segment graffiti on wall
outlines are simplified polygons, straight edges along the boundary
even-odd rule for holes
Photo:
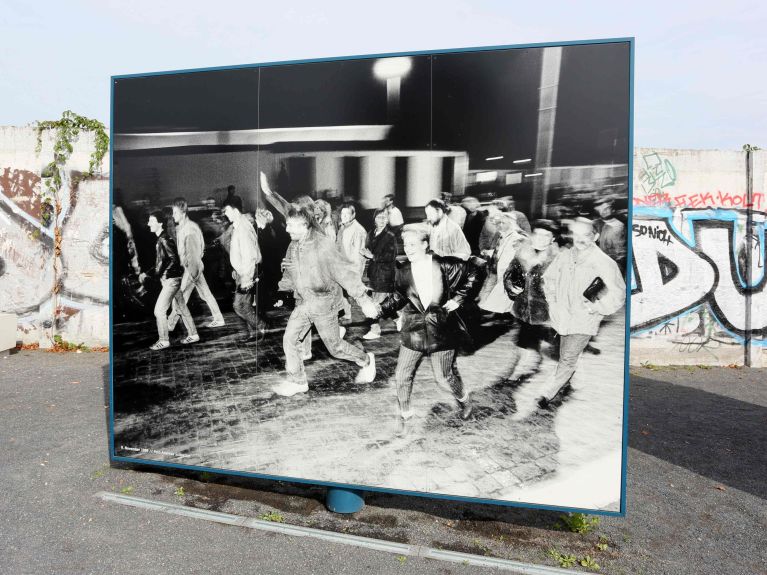
[[[643,155],[639,162],[638,187],[634,200],[632,294],[631,320],[632,336],[661,338],[672,344],[681,353],[713,353],[725,346],[739,345],[748,329],[756,345],[767,345],[767,278],[765,274],[765,214],[764,193],[756,192],[748,202],[745,194],[714,191],[691,192],[678,186],[680,173],[669,159],[654,152]],[[747,295],[751,302],[750,326],[747,323]],[[747,216],[749,211],[754,222],[747,230]]]
[[[52,317],[57,317],[56,331],[71,341],[104,345],[108,339],[108,196],[106,180],[85,181],[63,198],[62,244],[60,290],[55,311],[52,307],[53,273],[52,269],[53,243],[51,226],[42,226],[41,177],[34,172],[6,167],[0,170],[0,310],[19,315],[19,339],[25,343],[38,342],[38,329],[52,327]]]

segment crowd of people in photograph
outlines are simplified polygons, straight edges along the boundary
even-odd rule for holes
[[[543,409],[565,397],[582,353],[591,346],[604,318],[617,312],[625,303],[626,225],[616,214],[611,197],[600,194],[580,213],[562,213],[562,218],[529,220],[510,196],[495,199],[485,206],[475,197],[465,196],[455,205],[443,198],[427,202],[421,221],[406,224],[392,194],[385,197],[373,214],[373,226],[368,230],[358,221],[360,207],[351,200],[334,208],[325,200],[302,195],[290,203],[271,187],[262,173],[259,187],[267,205],[247,214],[233,185],[219,207],[228,225],[216,242],[225,250],[234,283],[232,308],[243,324],[244,341],[257,342],[271,336],[265,312],[293,303],[282,337],[286,376],[272,391],[286,398],[310,390],[304,363],[312,358],[312,329],[316,332],[331,356],[358,365],[355,383],[366,384],[376,379],[376,358],[372,352],[344,339],[355,302],[366,318],[364,341],[377,340],[386,325],[399,331],[400,344],[394,378],[399,406],[399,432],[405,433],[412,414],[411,397],[416,370],[423,358],[428,356],[436,384],[451,391],[462,419],[472,418],[473,404],[456,365],[457,352],[472,349],[483,322],[489,319],[517,327],[513,379],[523,381],[539,369],[542,345],[554,345],[558,356],[557,366],[537,404]],[[118,203],[114,208],[114,225],[121,233],[114,251],[145,285],[155,279],[160,289],[153,308],[159,338],[150,348],[156,352],[170,347],[170,335],[181,319],[187,333],[180,345],[191,345],[201,340],[187,302],[195,289],[211,315],[204,328],[221,328],[227,323],[207,282],[203,259],[206,247],[200,227],[190,217],[186,198],[175,198],[169,211],[152,211],[145,223],[156,237],[154,266],[140,271],[131,225]]]

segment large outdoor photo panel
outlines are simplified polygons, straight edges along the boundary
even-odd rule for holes
[[[623,39],[296,62],[113,77],[112,133],[112,372],[110,455],[117,460],[496,503],[610,513],[625,513],[627,362],[627,272],[629,268],[632,40]]]

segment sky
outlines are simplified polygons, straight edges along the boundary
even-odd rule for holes
[[[0,15],[0,126],[29,124],[39,120],[57,119],[66,108],[109,125],[111,75],[340,56],[604,38],[636,38],[634,145],[643,147],[739,150],[745,143],[767,148],[767,2],[734,0],[726,3],[647,1],[633,3],[594,1],[514,2],[510,1],[428,2],[389,0],[380,3],[312,2],[195,1],[93,0],[28,3],[21,0],[2,0]]]

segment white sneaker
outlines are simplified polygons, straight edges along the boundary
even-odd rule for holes
[[[378,339],[382,336],[381,335],[380,331],[376,331],[370,330],[370,331],[363,335],[363,339],[368,340],[373,340]]]
[[[215,328],[222,327],[226,325],[225,320],[221,319],[222,320],[213,320],[206,324],[204,327],[209,328]]]
[[[272,387],[272,390],[275,394],[286,397],[290,397],[298,393],[303,393],[308,391],[308,383],[301,384],[297,384],[287,380],[285,380],[278,384]]]
[[[343,326],[339,326],[339,336],[342,340],[343,339],[346,333],[346,328]]]
[[[371,352],[366,352],[369,359],[369,364],[361,368],[357,375],[355,379],[355,383],[360,384],[366,383],[370,383],[374,381],[376,376],[375,359],[375,355]]]

